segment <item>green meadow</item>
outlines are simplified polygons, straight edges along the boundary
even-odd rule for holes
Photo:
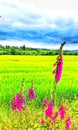
[[[15,94],[20,91],[20,88],[22,80],[23,79],[25,80],[24,85],[26,91],[26,95],[27,97],[27,93],[28,89],[31,85],[32,80],[34,80],[34,84],[35,90],[37,94],[38,99],[41,99],[52,90],[52,88],[54,80],[54,76],[51,71],[55,69],[55,67],[53,67],[53,63],[56,62],[56,57],[58,56],[0,56],[0,99],[4,100],[5,101],[11,98],[12,94],[12,92],[13,90]],[[74,96],[78,96],[78,56],[63,56],[63,71],[61,80],[58,84],[57,89],[57,95],[59,98],[64,97],[70,100],[74,98]]]
[[[0,111],[4,112],[3,113],[3,115],[8,115],[7,113],[10,109],[11,112],[11,101],[13,96],[20,92],[22,81],[24,78],[24,87],[26,91],[25,94],[26,99],[28,102],[28,89],[30,88],[32,81],[33,79],[34,81],[34,87],[36,94],[36,101],[35,101],[38,106],[38,104],[40,105],[45,96],[46,96],[48,99],[51,93],[52,95],[52,91],[54,80],[54,75],[52,74],[52,70],[56,69],[55,68],[52,64],[56,62],[56,57],[58,56],[21,56],[3,55],[1,56],[0,57],[0,107],[1,105]],[[56,100],[58,105],[61,101],[63,99],[67,101],[67,100],[72,104],[77,100],[78,96],[78,56],[63,56],[63,69],[61,81],[58,83],[56,91]],[[19,129],[13,129],[13,127],[11,128],[7,127],[9,128],[5,130],[24,130],[23,128]],[[2,117],[1,112],[0,115],[3,123],[4,122]],[[70,130],[76,130],[77,126],[76,127],[76,128]],[[4,119],[7,120],[8,120],[8,118]],[[34,130],[36,129],[32,129],[30,130]],[[74,118],[73,121],[75,120]],[[7,117],[9,116],[5,116]],[[0,121],[1,123],[1,119]]]

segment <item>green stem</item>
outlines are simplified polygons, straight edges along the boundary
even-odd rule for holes
[[[59,50],[59,54],[57,58],[57,64],[56,69],[56,73],[57,75],[58,71],[59,59],[60,55],[62,51],[62,49],[64,45],[66,42],[63,42],[63,44],[62,42]],[[56,80],[54,80],[53,91],[53,97],[54,103],[55,105],[56,94],[56,90],[57,84]],[[55,78],[56,76],[55,74]]]

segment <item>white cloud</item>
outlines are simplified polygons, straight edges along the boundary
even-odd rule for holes
[[[10,3],[14,3],[20,6],[32,8],[30,9],[34,9],[34,7],[38,9],[45,10],[74,10],[78,9],[77,2],[78,4],[78,1],[76,0],[71,0],[73,1],[69,0],[15,0],[11,1],[12,0],[7,0],[8,4],[10,2]],[[6,0],[1,0],[4,1]]]
[[[22,28],[22,30],[26,29],[30,29],[31,32],[33,29],[37,30],[39,37],[42,33],[46,34],[50,31],[52,30],[56,30],[60,31],[62,35],[65,35],[65,31],[67,34],[67,30],[69,31],[67,35],[69,35],[69,33],[71,33],[70,29],[71,27],[69,26],[72,26],[72,30],[74,29],[73,27],[78,27],[78,19],[77,10],[78,12],[77,5],[77,0],[72,0],[72,2],[69,0],[12,0],[14,1],[8,0],[0,0],[0,14],[2,17],[0,19],[0,27],[2,23],[5,28],[5,24],[9,26],[6,26],[6,32],[8,29],[7,27],[11,27],[14,30],[18,28],[20,29],[20,33]],[[33,43],[33,44],[29,42],[25,43],[29,46],[35,46],[35,45],[39,46],[44,47],[40,42],[39,44],[35,43]],[[49,35],[50,34],[46,35],[46,39],[51,39],[53,38],[51,37],[55,35]],[[45,30],[44,32],[39,32],[38,29]],[[9,42],[9,44],[15,44],[15,42]],[[28,34],[30,35],[27,36],[32,35],[33,35],[33,32]],[[45,45],[45,47],[52,48],[49,46],[47,46],[48,44],[47,45]],[[45,37],[41,40],[45,41]],[[76,33],[77,35],[77,31],[76,29]],[[72,31],[73,32],[75,33],[75,31]],[[70,21],[71,18],[71,23]],[[71,25],[66,25],[69,24]],[[3,27],[2,30],[3,32]],[[56,33],[58,32],[53,32]],[[56,39],[57,40],[60,38]],[[58,21],[59,19],[59,23]],[[20,36],[21,38],[21,35]],[[31,39],[30,40],[31,42]],[[35,42],[35,39],[34,40]],[[8,45],[8,42],[7,43]]]
[[[12,5],[15,6],[16,6],[21,9],[26,10],[30,10],[30,11],[35,13],[51,16],[55,16],[53,17],[58,16],[73,17],[78,18],[77,14],[78,8],[77,4],[77,0],[71,0],[73,1],[69,0],[12,0],[14,1],[9,0],[5,1],[7,0],[0,0],[0,2],[5,3],[5,5],[9,5],[9,7],[8,10],[6,11],[10,10],[9,8],[10,8],[10,4],[12,9]],[[7,12],[9,13],[11,11]],[[7,10],[5,9],[4,9],[3,10]],[[3,9],[0,9],[1,10]]]
[[[16,21],[12,23],[12,27],[21,28],[26,28],[27,27],[26,24],[19,21]]]
[[[10,3],[9,5],[2,3],[0,5],[0,14],[5,15],[5,14],[9,14],[12,15],[16,13],[16,11],[14,7],[10,6]]]
[[[78,45],[70,44],[66,44],[63,49],[66,50],[78,50]]]
[[[43,45],[43,43],[38,43],[32,42],[34,43],[30,42],[26,41],[28,42],[25,41],[19,41],[21,42],[17,41],[0,41],[0,45],[6,46],[7,45],[12,46],[16,46],[21,47],[19,46],[25,45],[26,47],[39,48],[52,49],[58,49],[59,47],[59,45],[54,45],[56,46],[52,45],[51,46],[49,45]]]

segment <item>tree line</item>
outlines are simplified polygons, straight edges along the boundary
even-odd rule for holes
[[[7,46],[9,45],[4,46],[0,45],[0,55],[58,55],[59,51],[60,50],[43,49],[39,48],[31,48],[27,47],[24,45],[19,47],[15,46]],[[64,55],[78,55],[78,50],[77,52],[75,51],[64,50]]]

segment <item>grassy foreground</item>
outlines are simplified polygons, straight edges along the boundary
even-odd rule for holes
[[[22,113],[18,115],[16,112],[15,114],[11,111],[10,104],[12,99],[13,93],[14,95],[20,91],[20,87],[21,85],[22,79],[26,79],[25,80],[24,86],[26,91],[25,96],[28,101],[28,90],[31,85],[32,78],[34,81],[35,91],[37,96],[36,100],[36,104],[40,104],[43,98],[44,98],[46,94],[48,98],[49,96],[49,95],[52,90],[54,78],[54,75],[52,75],[52,70],[54,69],[53,64],[55,61],[56,63],[56,56],[0,56],[0,107],[0,123],[1,129],[9,130],[22,130],[29,129],[28,126],[25,129],[23,124],[25,124],[30,121],[30,124],[28,123],[30,127],[31,130],[35,130],[37,126],[39,121],[42,115],[41,108],[33,108],[27,107],[27,110],[23,112],[25,113],[22,115]],[[63,57],[64,61],[64,64],[62,78],[60,82],[59,81],[57,89],[56,91],[57,95],[56,99],[58,104],[61,100],[63,97],[66,101],[67,104],[67,100],[70,101],[70,104],[68,103],[70,107],[70,114],[72,117],[74,127],[70,130],[77,130],[78,128],[77,124],[78,120],[78,114],[76,114],[77,110],[77,106],[78,104],[77,100],[78,96],[78,56],[65,56]],[[28,106],[32,106],[33,105],[30,101]],[[14,126],[21,126],[21,128],[19,127],[14,128]],[[26,120],[21,121],[21,117]],[[32,118],[34,117],[35,118],[39,117],[38,120]],[[11,121],[16,120],[14,123]],[[33,126],[33,129],[31,129],[31,126]],[[8,113],[10,113],[9,117],[8,114]],[[26,113],[29,113],[28,116]],[[56,128],[59,130],[61,129]],[[3,127],[6,126],[6,128]],[[24,116],[25,114],[25,117],[22,116]],[[7,123],[6,121],[7,119]],[[34,127],[33,125],[34,123]],[[23,129],[22,127],[23,125]]]

